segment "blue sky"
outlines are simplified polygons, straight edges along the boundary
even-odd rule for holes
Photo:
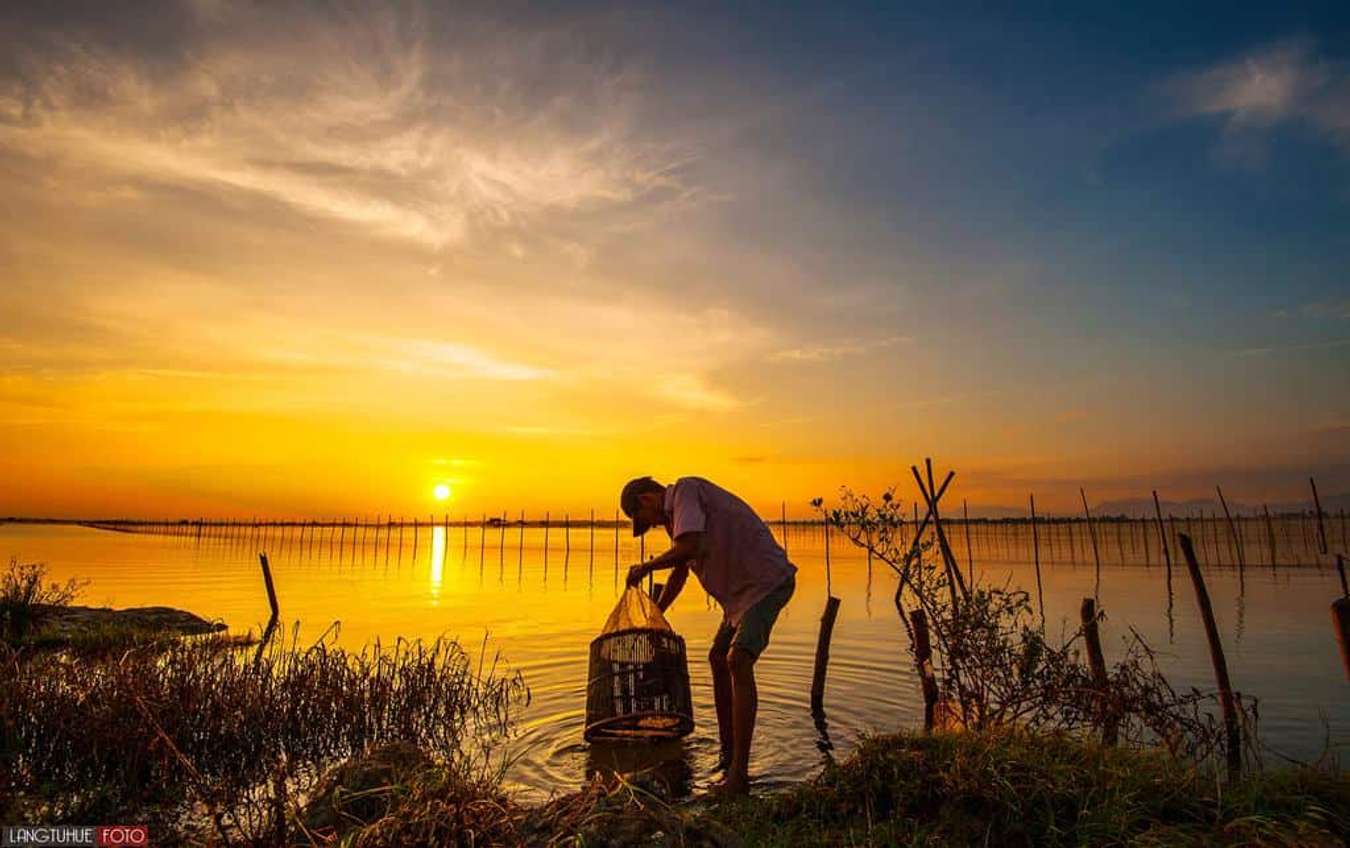
[[[292,486],[313,466],[350,483],[371,470],[349,460],[351,440],[389,440],[383,491],[412,491],[453,466],[466,501],[509,498],[545,457],[569,456],[548,482],[591,503],[629,472],[708,473],[769,501],[905,480],[910,461],[933,454],[957,466],[973,499],[1016,504],[1029,487],[1070,504],[1080,482],[1113,497],[1159,484],[1187,497],[1222,481],[1240,497],[1288,499],[1316,472],[1331,490],[1350,486],[1350,16],[1344,5],[955,7],[951,4],[340,4],[184,2],[18,6],[0,12],[1,307],[18,319],[0,329],[0,399],[11,411],[4,435],[33,446],[26,456],[0,456],[0,471],[41,483],[17,508],[95,510],[154,489],[160,503],[243,509],[357,508]],[[183,443],[146,467],[144,448],[168,432]],[[260,447],[276,434],[306,450],[284,456]],[[233,451],[212,428],[253,434]]]

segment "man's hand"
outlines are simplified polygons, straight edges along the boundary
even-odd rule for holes
[[[645,564],[635,564],[630,567],[626,581],[627,586],[632,587],[638,586],[641,582],[651,571]]]

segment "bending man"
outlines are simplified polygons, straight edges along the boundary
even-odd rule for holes
[[[769,642],[771,627],[795,590],[795,569],[767,526],[742,499],[702,478],[685,476],[667,487],[647,477],[631,480],[621,491],[621,507],[633,523],[634,536],[640,536],[653,526],[663,526],[674,543],[669,550],[648,562],[630,567],[627,584],[634,585],[656,570],[673,569],[658,603],[663,611],[675,601],[692,569],[706,591],[723,609],[724,618],[715,636],[710,654],[721,752],[721,765],[726,771],[723,790],[729,794],[748,793],[748,764],[757,711],[757,692],[753,666]]]

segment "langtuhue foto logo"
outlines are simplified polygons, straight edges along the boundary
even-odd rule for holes
[[[30,825],[4,826],[0,831],[0,848],[9,848],[13,846],[40,846],[44,848],[61,848],[79,846],[92,846],[96,848],[142,848],[149,845],[148,828],[144,825],[58,825],[52,826]]]

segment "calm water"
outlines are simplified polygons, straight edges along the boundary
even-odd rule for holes
[[[696,731],[681,743],[634,756],[582,742],[588,646],[616,601],[625,565],[640,557],[634,539],[610,529],[591,530],[573,527],[569,539],[553,527],[545,550],[542,529],[437,527],[374,538],[373,531],[282,533],[206,537],[119,533],[69,526],[0,524],[0,556],[45,562],[54,576],[88,579],[82,603],[107,606],[172,605],[227,622],[235,632],[260,627],[268,611],[255,551],[269,550],[284,621],[301,621],[301,638],[315,638],[336,619],[342,623],[338,642],[355,649],[374,639],[455,637],[472,649],[484,640],[527,679],[533,700],[521,717],[510,780],[525,794],[541,796],[575,787],[593,770],[619,759],[625,767],[647,766],[654,755],[691,775],[694,788],[707,780],[718,749],[706,655],[720,616],[692,578],[668,618],[687,641],[696,712]],[[834,633],[826,698],[828,742],[809,715],[809,692],[818,623],[828,592],[821,528],[790,527],[788,553],[800,569],[797,589],[759,666],[760,720],[751,768],[758,785],[771,786],[813,775],[828,755],[845,755],[861,731],[913,727],[921,720],[921,703],[905,640],[892,605],[895,577],[881,564],[869,569],[864,553],[833,537],[828,586],[842,601]],[[1247,531],[1249,564],[1241,580],[1216,535],[1205,552],[1209,585],[1236,688],[1261,699],[1261,725],[1267,744],[1290,757],[1311,758],[1348,738],[1350,707],[1327,609],[1340,590],[1334,570],[1314,566],[1269,568],[1259,549],[1265,531],[1255,525]],[[1132,624],[1159,652],[1175,686],[1213,686],[1204,635],[1184,568],[1174,571],[1174,610],[1169,623],[1166,582],[1157,549],[1146,555],[1141,535],[1104,526],[1099,539],[1105,648],[1110,662]],[[1095,571],[1080,524],[1071,550],[1066,526],[1040,538],[1050,632],[1073,632],[1081,599],[1094,593]],[[1028,541],[1009,529],[976,526],[972,544],[977,578],[1035,588]],[[1296,528],[1280,530],[1280,560],[1295,559]],[[966,539],[959,529],[952,531],[953,548],[964,563]]]

